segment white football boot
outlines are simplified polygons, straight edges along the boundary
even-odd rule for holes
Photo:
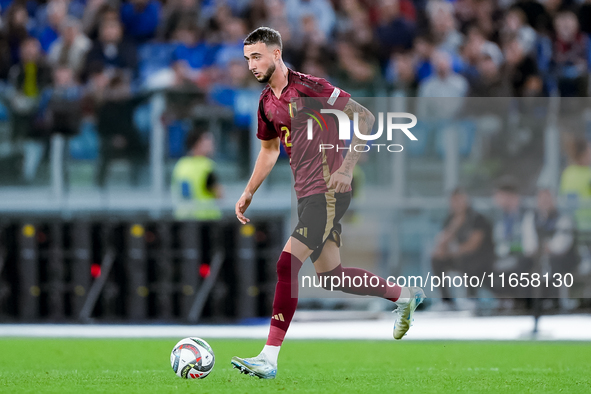
[[[413,314],[416,309],[423,301],[426,297],[422,289],[418,287],[410,287],[411,295],[409,302],[402,305],[398,305],[398,307],[394,312],[396,316],[393,333],[393,337],[398,340],[403,338],[402,337],[406,334],[410,327],[413,320]]]
[[[264,379],[273,379],[276,377],[277,369],[276,365],[274,365],[269,361],[267,359],[264,354],[259,354],[258,356],[250,358],[246,358],[232,357],[231,362],[234,368],[239,369],[241,373],[247,374],[251,376],[255,376]]]

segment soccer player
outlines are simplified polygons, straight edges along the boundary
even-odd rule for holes
[[[374,117],[368,110],[350,98],[350,94],[333,86],[326,80],[296,72],[287,68],[282,59],[282,42],[279,32],[266,27],[260,27],[248,35],[244,41],[244,55],[250,70],[259,82],[268,84],[262,92],[259,103],[257,136],[261,141],[261,148],[251,177],[235,208],[237,219],[244,224],[250,220],[244,215],[252,200],[254,194],[273,168],[283,144],[290,158],[298,201],[298,224],[285,246],[277,263],[278,280],[275,291],[270,329],[267,342],[260,354],[252,358],[232,357],[232,365],[243,373],[267,379],[275,379],[279,351],[297,306],[298,273],[304,261],[310,256],[323,287],[352,294],[382,297],[397,304],[394,338],[400,340],[408,330],[415,310],[425,297],[421,288],[392,286],[383,279],[363,269],[342,267],[339,253],[341,226],[339,222],[350,204],[352,173],[360,154],[351,148],[345,158],[336,150],[319,151],[320,142],[344,148],[344,144],[339,138],[335,123],[331,116],[327,116],[328,130],[313,135],[312,140],[308,142],[305,126],[291,131],[294,99],[306,97],[324,98],[329,108],[343,111],[351,119],[358,113],[359,131],[364,134],[371,134]],[[375,287],[352,287],[356,277],[372,279],[364,283],[380,283]],[[340,279],[347,277],[352,280],[342,280],[338,287],[331,287],[333,277]],[[366,144],[355,136],[350,144]]]

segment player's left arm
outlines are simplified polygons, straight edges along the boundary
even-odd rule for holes
[[[353,170],[359,158],[361,153],[352,148],[347,154],[342,164],[338,170],[332,174],[329,183],[329,188],[334,188],[336,192],[346,192],[351,184],[353,174]],[[354,113],[358,113],[358,120],[359,132],[364,135],[370,134],[375,121],[375,117],[368,109],[361,105],[351,98],[349,98],[348,102],[343,110],[352,121],[354,117]],[[354,133],[351,142],[351,146],[362,145],[366,145],[366,141],[361,139]],[[363,151],[363,149],[358,150]]]

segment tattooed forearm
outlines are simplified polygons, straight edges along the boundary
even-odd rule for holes
[[[343,111],[347,114],[350,119],[354,120],[354,114],[358,113],[358,120],[359,132],[364,135],[367,135],[371,133],[375,118],[373,114],[363,106],[358,103],[354,100],[350,98]],[[367,143],[365,140],[361,139],[353,132],[351,143],[351,149],[347,154],[344,160],[342,169],[343,168],[347,173],[352,174],[353,169],[358,160],[363,149],[357,149],[361,151],[359,152],[353,148],[357,146],[363,146]]]

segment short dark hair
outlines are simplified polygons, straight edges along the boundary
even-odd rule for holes
[[[282,50],[282,41],[281,36],[279,32],[271,28],[267,27],[259,27],[252,32],[246,37],[244,41],[244,45],[252,45],[261,42],[267,45],[277,45]]]
[[[518,194],[519,192],[519,182],[514,176],[510,175],[504,175],[498,179],[496,183],[496,190],[502,191],[504,192]]]

